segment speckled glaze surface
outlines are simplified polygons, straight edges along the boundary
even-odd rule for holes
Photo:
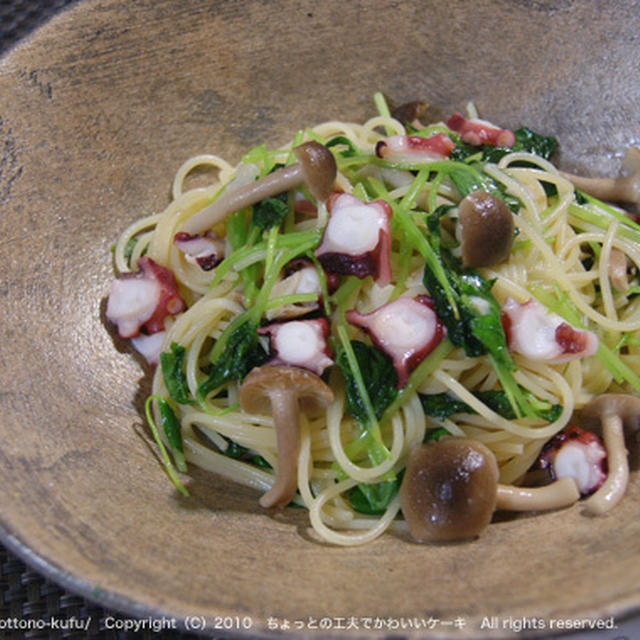
[[[0,524],[5,545],[73,590],[127,613],[205,617],[211,631],[217,615],[249,616],[252,629],[231,629],[231,634],[269,635],[268,618],[295,620],[354,617],[465,619],[465,628],[403,629],[405,637],[503,637],[514,630],[480,630],[486,616],[571,617],[622,615],[640,609],[640,479],[635,468],[627,497],[609,517],[587,518],[580,508],[495,522],[478,541],[462,545],[420,546],[388,534],[367,547],[344,549],[318,544],[310,534],[305,513],[292,509],[274,518],[259,509],[256,493],[194,469],[188,484],[192,499],[177,496],[155,457],[142,422],[142,403],[149,384],[148,372],[104,326],[104,300],[112,273],[110,247],[120,230],[139,216],[165,207],[174,170],[190,155],[213,151],[233,162],[252,144],[283,144],[296,129],[328,119],[361,120],[373,114],[372,95],[378,89],[397,102],[424,97],[437,117],[474,101],[482,116],[508,127],[524,124],[561,140],[560,165],[592,175],[617,171],[626,146],[640,141],[639,2],[551,1],[401,2],[377,0],[311,2],[279,1],[200,2],[91,0],[72,6],[0,58],[0,484]],[[332,635],[383,637],[389,629],[331,630]]]

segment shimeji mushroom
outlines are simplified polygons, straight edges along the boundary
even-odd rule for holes
[[[622,202],[640,204],[640,149],[632,146],[628,150],[623,161],[622,169],[625,175],[615,178],[592,178],[579,176],[561,171],[562,176],[571,181],[576,188],[602,200],[613,202]]]
[[[608,474],[606,479],[602,486],[585,502],[586,512],[596,515],[604,514],[615,506],[623,496],[628,482],[629,474],[629,467],[625,442],[625,429],[638,431],[640,427],[640,398],[627,394],[603,394],[591,401],[579,414],[580,420],[586,424],[593,423],[600,424],[605,447],[607,451]]]
[[[485,445],[475,441],[459,438],[447,438],[414,447],[410,452],[399,494],[401,509],[413,538],[420,542],[454,541],[475,537],[489,525],[496,504],[498,468],[495,457]]]
[[[487,192],[480,190],[467,195],[460,203],[458,216],[461,254],[464,267],[473,267],[490,266],[504,261],[509,257],[514,239],[514,223],[512,213],[503,201]]]
[[[563,478],[542,487],[531,488],[499,484],[498,479],[498,466],[494,454],[482,443],[464,438],[446,437],[437,441],[415,446],[409,454],[404,477],[399,493],[400,505],[411,534],[418,542],[432,542],[455,541],[473,538],[480,534],[490,523],[494,510],[530,511],[555,509],[572,505],[579,499],[580,493],[573,478]]]
[[[183,226],[182,231],[191,234],[203,232],[224,219],[231,213],[250,206],[264,199],[292,189],[304,183],[315,198],[321,201],[326,200],[330,193],[336,177],[337,169],[334,157],[326,147],[315,141],[309,141],[292,149],[298,162],[277,170],[257,180],[237,189],[223,193],[219,198],[187,220]]]
[[[322,410],[333,400],[333,393],[320,377],[310,371],[298,367],[274,365],[265,365],[254,369],[246,376],[239,390],[239,399],[242,409],[249,413],[272,413],[276,432],[277,444],[277,469],[275,482],[269,491],[262,496],[259,502],[262,507],[286,506],[294,498],[297,487],[297,463],[300,444],[300,432],[299,419],[300,411],[312,415]]]

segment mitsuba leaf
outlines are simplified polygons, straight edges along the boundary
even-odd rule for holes
[[[432,441],[437,441],[442,437],[450,435],[449,431],[443,427],[438,427],[440,428],[433,429],[426,431],[423,441],[424,443]]]
[[[476,414],[475,410],[466,403],[446,393],[437,394],[418,394],[425,414],[438,420],[443,420],[455,414],[462,413]],[[506,419],[511,420],[517,417],[507,394],[502,390],[488,390],[473,392],[473,395],[495,412]],[[562,406],[552,404],[537,398],[528,391],[520,387],[521,391],[533,408],[536,415],[547,422],[553,422],[558,419],[562,411]]]
[[[384,481],[373,484],[360,484],[353,488],[349,493],[349,501],[354,510],[358,512],[370,515],[379,515],[385,512],[390,502],[397,494],[400,484],[400,475],[394,481]]]
[[[197,393],[199,399],[203,400],[209,392],[222,386],[231,381],[240,381],[255,367],[263,364],[267,360],[268,355],[259,342],[255,326],[248,321],[235,329],[229,336],[223,352],[212,364],[209,376],[200,384]]]
[[[521,127],[514,132],[516,140],[512,151],[526,151],[537,155],[545,159],[549,160],[554,153],[557,147],[557,139],[553,137],[547,137],[537,133],[526,127]]]
[[[240,460],[251,463],[255,466],[266,469],[272,469],[271,465],[261,456],[256,454],[249,449],[228,438],[225,437],[228,443],[228,447],[224,450],[223,454],[228,457],[238,460]]]
[[[182,433],[180,423],[169,403],[162,398],[156,398],[160,414],[161,425],[166,436],[170,447],[173,452],[175,462],[178,470],[183,473],[187,470],[186,462],[184,456]]]
[[[456,169],[448,174],[462,198],[474,192],[479,190],[487,192],[504,201],[513,212],[517,212],[521,204],[518,199],[509,195],[488,175],[482,172],[482,164],[478,163],[473,163],[469,166],[475,167],[478,171],[472,172],[461,169]]]
[[[275,226],[279,226],[287,215],[289,209],[288,204],[288,194],[285,192],[272,197],[267,198],[254,205],[251,224],[256,227],[261,231],[265,231]]]
[[[443,286],[429,266],[425,265],[423,281],[433,300],[437,316],[447,327],[447,335],[453,344],[463,348],[468,356],[482,355],[488,351],[502,362],[513,368],[501,322],[500,307],[491,292],[493,282],[485,279],[474,269],[462,269],[459,260],[440,244],[439,219],[449,208],[439,207],[427,219],[427,225],[430,232],[429,240],[443,267],[455,296],[458,314],[452,309]]]
[[[171,398],[180,404],[189,404],[194,402],[190,397],[189,390],[184,371],[184,363],[186,352],[184,347],[176,342],[172,342],[170,346],[170,352],[162,352],[160,355],[160,362],[164,383]]]
[[[426,220],[429,231],[429,241],[440,262],[453,295],[454,309],[442,284],[430,266],[425,264],[423,281],[433,300],[436,314],[446,327],[449,340],[455,345],[462,348],[468,356],[477,356],[487,354],[514,411],[516,416],[526,415],[537,416],[536,409],[516,382],[512,372],[516,368],[509,352],[501,320],[501,308],[491,292],[493,282],[485,279],[474,269],[463,269],[459,260],[447,249],[442,247],[440,241],[439,225],[440,207]]]
[[[388,405],[393,401],[397,394],[397,374],[390,359],[375,348],[360,341],[352,341],[351,345],[358,363],[369,397],[373,406],[376,417],[380,418]],[[344,349],[340,349],[336,358],[336,363],[342,371],[345,378],[346,412],[364,426],[369,423],[365,407],[350,369]]]
[[[328,141],[325,145],[328,148],[339,145],[343,145],[347,147],[346,149],[339,152],[343,157],[351,157],[355,156],[359,154],[358,150],[348,138],[344,136],[336,136]]]

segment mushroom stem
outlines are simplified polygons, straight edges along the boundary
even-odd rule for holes
[[[614,178],[588,178],[568,173],[560,172],[562,176],[571,181],[575,187],[599,199],[607,201],[633,203],[640,204],[640,149],[631,145],[625,155],[622,166],[626,176]]]
[[[577,502],[580,497],[580,493],[573,478],[563,477],[546,486],[533,488],[499,484],[497,492],[497,510],[526,511],[547,510],[567,507]]]
[[[613,248],[610,253],[608,268],[608,274],[612,285],[617,291],[622,293],[626,292],[629,287],[629,282],[627,276],[628,259],[624,253],[618,249]]]
[[[325,147],[316,141],[309,141],[294,148],[293,152],[298,162],[279,169],[257,180],[235,190],[223,193],[219,198],[187,220],[184,225],[182,231],[190,234],[199,233],[208,229],[224,219],[231,213],[248,207],[264,199],[290,190],[305,182],[312,195],[319,200],[325,200],[331,191],[337,172],[337,168],[333,154]]]
[[[586,511],[593,515],[602,515],[614,507],[622,499],[628,483],[629,471],[624,435],[624,425],[621,416],[617,414],[607,414],[602,417],[602,433],[607,455],[608,472],[607,478],[603,484],[585,503]]]
[[[636,177],[602,178],[590,178],[563,172],[560,172],[562,176],[572,182],[575,187],[601,200],[608,201],[636,203],[640,201],[640,189]]]
[[[294,498],[297,488],[297,463],[300,445],[299,408],[296,392],[288,390],[274,390],[269,393],[276,432],[278,458],[275,481],[270,490],[260,498],[259,503],[262,507],[267,508],[280,505],[285,506]]]
[[[223,193],[218,199],[198,212],[183,224],[183,231],[187,233],[198,233],[210,228],[227,217],[230,213],[250,206],[264,199],[294,188],[303,182],[301,166],[296,163],[280,169],[238,189]]]

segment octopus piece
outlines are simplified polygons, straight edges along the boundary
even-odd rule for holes
[[[601,515],[611,510],[623,497],[628,484],[630,471],[625,436],[636,437],[640,430],[640,397],[628,394],[613,393],[596,396],[581,410],[578,416],[582,424],[594,425],[601,428],[604,445],[607,452],[607,476],[605,482],[585,503],[586,511],[593,515]]]
[[[269,335],[271,358],[266,364],[295,366],[307,369],[320,376],[326,368],[334,363],[330,356],[326,340],[330,332],[329,325],[326,319],[322,318],[305,320],[295,320],[279,323],[274,323],[258,329],[259,335]]]
[[[601,440],[595,433],[573,426],[554,436],[543,448],[539,458],[539,466],[543,469],[547,469],[554,480],[565,477],[573,478],[582,496],[589,495],[601,487],[607,478],[606,465],[607,453]]]
[[[328,203],[330,217],[324,231],[322,242],[314,253],[327,273],[345,275],[354,275],[361,279],[371,275],[379,286],[386,286],[391,280],[390,251],[391,243],[390,220],[392,213],[390,205],[381,199],[367,204],[351,194],[337,193],[331,196]]]
[[[177,232],[174,237],[173,243],[184,255],[187,262],[198,266],[205,271],[209,271],[219,264],[224,257],[224,243],[217,235],[212,232],[207,232],[204,234],[191,234],[184,232]]]
[[[375,152],[378,157],[389,161],[410,164],[420,164],[432,162],[447,158],[455,147],[455,143],[443,132],[427,137],[408,135],[394,135],[376,143]]]
[[[401,388],[407,383],[410,373],[440,342],[447,332],[435,314],[432,301],[429,297],[421,295],[414,298],[401,297],[380,307],[371,313],[363,314],[355,310],[347,310],[346,317],[348,322],[363,329],[367,332],[375,346],[390,357],[398,377],[397,387]]]
[[[460,134],[461,139],[468,144],[476,146],[483,145],[505,147],[509,148],[513,146],[515,142],[515,136],[512,131],[505,129],[501,129],[489,122],[479,119],[467,119],[458,113],[454,113],[448,121],[447,125],[450,129]]]
[[[306,259],[298,259],[291,262],[285,270],[285,277],[277,282],[271,290],[270,299],[293,294],[313,293],[317,295],[317,299],[311,302],[288,304],[267,310],[265,315],[268,320],[278,319],[283,320],[301,316],[310,313],[318,308],[322,290],[317,270],[313,263]]]
[[[550,313],[536,300],[532,298],[522,305],[509,296],[502,307],[502,321],[509,349],[533,360],[555,364],[594,355],[598,348],[598,338],[593,332],[574,328],[555,313]]]
[[[149,257],[144,256],[138,259],[138,272],[123,273],[112,283],[108,298],[106,313],[106,318],[117,326],[120,337],[127,338],[138,336],[143,328],[148,335],[164,330],[164,320],[169,315],[174,315],[182,311],[185,305],[178,292],[177,284],[173,274],[170,270],[158,264]]]
[[[153,365],[157,365],[160,359],[160,355],[162,351],[163,342],[166,335],[166,331],[161,331],[150,335],[141,334],[138,336],[131,339],[132,346],[144,357],[148,364]]]

